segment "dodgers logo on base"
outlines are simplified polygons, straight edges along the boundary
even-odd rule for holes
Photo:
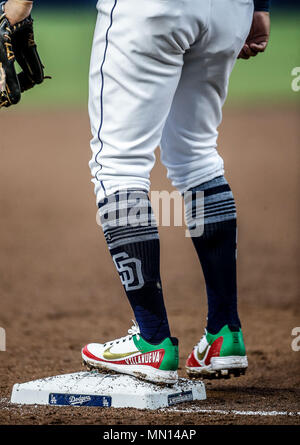
[[[49,405],[66,406],[90,406],[107,407],[111,407],[111,397],[107,396],[89,395],[71,394],[49,393]]]

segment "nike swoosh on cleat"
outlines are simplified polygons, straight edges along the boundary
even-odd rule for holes
[[[209,343],[204,350],[204,351],[200,353],[198,349],[197,353],[197,357],[199,361],[203,361],[204,358],[208,349],[209,345]]]
[[[120,359],[128,357],[133,355],[134,354],[138,353],[140,351],[136,351],[128,353],[113,353],[110,351],[111,347],[108,348],[108,349],[104,351],[103,356],[103,358],[107,360]]]

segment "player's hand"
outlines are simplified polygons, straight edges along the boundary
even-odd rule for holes
[[[270,32],[270,16],[269,12],[259,11],[255,11],[253,17],[252,25],[247,39],[238,57],[244,59],[248,59],[255,56],[260,52],[264,52],[267,46],[269,38]]]
[[[4,6],[4,11],[8,20],[12,26],[19,22],[20,22],[29,16],[31,12],[33,3],[32,1],[22,0],[8,0]]]

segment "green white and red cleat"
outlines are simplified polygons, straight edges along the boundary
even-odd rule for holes
[[[129,335],[103,344],[93,343],[86,345],[82,350],[82,357],[85,365],[90,369],[97,369],[100,371],[114,372],[131,375],[141,379],[156,383],[167,384],[173,384],[177,382],[178,378],[177,370],[178,368],[178,339],[170,337],[165,339],[159,344],[154,345],[149,343],[142,338],[138,327],[135,323],[129,331]]]
[[[206,331],[204,335],[195,347],[189,356],[186,362],[186,370],[189,377],[196,378],[228,378],[232,375],[236,377],[245,374],[248,364],[242,333],[241,329],[225,325],[217,334],[213,335]]]
[[[126,336],[103,344],[93,343],[86,345],[82,350],[82,357],[85,365],[90,369],[97,369],[101,372],[113,372],[131,375],[140,379],[163,384],[175,384],[178,379],[178,340],[172,337],[168,337],[158,344],[152,344],[143,339],[138,327],[135,323]],[[204,335],[189,356],[186,362],[186,371],[190,378],[228,378],[232,375],[236,377],[245,374],[248,363],[241,329],[225,325],[217,334],[213,335],[206,331]]]

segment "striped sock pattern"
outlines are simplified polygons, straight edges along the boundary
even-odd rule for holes
[[[104,199],[99,205],[99,215],[104,234],[114,263],[129,301],[133,310],[143,338],[151,343],[158,343],[171,335],[164,303],[160,274],[160,252],[159,237],[155,217],[147,193],[141,190],[129,191],[121,191]]]
[[[215,335],[225,325],[240,326],[237,308],[236,258],[236,208],[232,192],[225,178],[221,176],[191,189],[192,194],[186,201],[186,220],[191,234],[192,240],[202,267],[206,285],[208,304],[207,331]],[[201,225],[203,230],[200,232],[194,231],[194,227]]]
[[[158,232],[154,215],[146,192],[142,191],[122,191],[110,196],[99,203],[99,213],[101,224],[107,244],[110,250],[127,244],[152,240],[159,238]]]
[[[193,228],[201,220],[205,225],[209,224],[220,223],[223,221],[228,221],[236,218],[236,208],[234,198],[231,190],[225,178],[222,176],[192,189],[192,199],[186,200],[186,220],[189,228]]]

